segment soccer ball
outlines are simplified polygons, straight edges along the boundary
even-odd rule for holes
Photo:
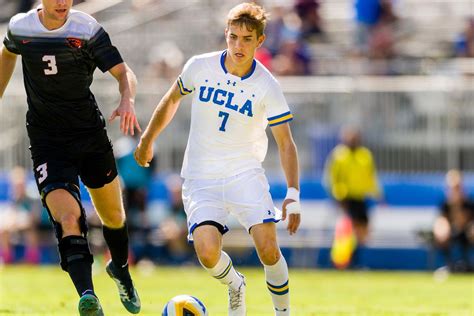
[[[179,295],[174,297],[166,303],[163,309],[162,316],[208,316],[207,310],[204,304],[200,300],[195,297],[188,295]]]

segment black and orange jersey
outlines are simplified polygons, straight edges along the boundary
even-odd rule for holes
[[[28,103],[27,124],[37,130],[55,134],[74,135],[96,130],[102,129],[105,123],[90,88],[96,67],[105,72],[123,61],[117,49],[113,46],[107,33],[95,19],[87,14],[76,10],[71,10],[65,24],[60,28],[53,30],[46,29],[39,19],[37,8],[25,13],[20,13],[11,18],[6,35],[3,42],[7,50],[22,57],[23,74]]]

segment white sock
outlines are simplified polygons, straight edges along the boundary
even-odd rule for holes
[[[290,315],[289,283],[288,267],[285,259],[281,253],[280,258],[278,262],[272,266],[264,265],[267,287],[269,291],[272,298],[273,303],[275,310],[275,315],[280,316],[286,315]]]
[[[203,266],[211,275],[222,283],[230,287],[235,290],[238,290],[242,282],[242,278],[240,276],[236,271],[233,266],[231,259],[225,251],[221,251],[221,255],[219,260],[217,264],[212,268],[206,268],[203,264]]]

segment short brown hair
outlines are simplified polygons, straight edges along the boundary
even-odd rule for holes
[[[227,26],[234,24],[241,26],[245,25],[248,30],[252,32],[255,28],[258,38],[263,35],[267,20],[268,16],[264,9],[260,6],[254,3],[241,3],[230,10],[227,17]]]

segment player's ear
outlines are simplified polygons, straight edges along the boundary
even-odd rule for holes
[[[257,48],[260,48],[263,43],[264,42],[266,38],[265,34],[263,34],[257,38]]]

